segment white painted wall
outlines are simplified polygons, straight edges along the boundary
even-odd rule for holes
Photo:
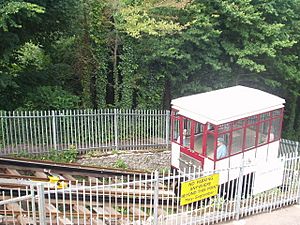
[[[174,167],[179,168],[179,164],[180,152],[180,145],[176,144],[177,143],[172,143],[171,146],[171,165]]]

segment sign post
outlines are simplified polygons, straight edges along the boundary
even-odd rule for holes
[[[182,206],[188,204],[217,195],[218,191],[219,179],[219,174],[214,174],[209,176],[208,176],[189,181],[183,182],[181,184],[181,192],[180,205]]]

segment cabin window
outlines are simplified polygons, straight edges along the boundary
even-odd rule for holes
[[[180,143],[178,137],[179,139],[180,129],[180,116],[179,116],[177,111],[173,110],[172,109],[171,116],[171,122],[172,120],[171,126],[172,130],[171,128],[171,133],[172,141],[175,142]]]
[[[234,130],[232,133],[232,143],[231,152],[229,153],[234,154],[241,152],[243,148],[244,129],[237,129],[239,130]]]
[[[243,128],[245,124],[245,120],[243,118],[242,120],[238,120],[233,122],[233,129]]]
[[[225,123],[227,124],[222,124],[218,126],[218,132],[221,133],[230,131],[231,127],[231,123]]]
[[[270,114],[272,113],[268,112],[266,113],[264,113],[260,115],[260,120],[263,121],[270,119]]]
[[[269,121],[265,121],[267,122],[262,122],[259,124],[258,139],[258,145],[266,144],[268,141],[268,135],[270,126],[268,125],[270,124]]]
[[[202,154],[203,139],[204,127],[204,125],[200,123],[195,121],[188,118],[183,117],[183,132],[182,130],[183,137],[182,146],[183,146],[189,149],[194,152],[199,152],[197,153]]]
[[[203,154],[203,143],[204,129],[204,125],[189,118],[179,115],[174,111],[173,110],[171,115],[172,125],[172,141],[193,152],[197,152],[199,154]],[[213,140],[209,142],[213,144]]]
[[[272,112],[272,117],[276,117],[281,116],[282,112],[282,109],[278,109],[273,111]]]
[[[191,134],[192,122],[190,119],[186,118],[184,118],[183,121],[183,133],[182,131],[183,137],[183,143],[182,141],[183,146],[188,147],[190,147]]]
[[[260,146],[277,140],[280,138],[282,119],[284,110],[280,109],[269,112],[249,117],[229,123],[219,125],[217,131],[218,129],[218,137],[224,138],[229,154],[232,155],[255,148],[255,147]]]
[[[203,124],[199,123],[200,122],[195,122],[194,135],[194,142],[192,142],[193,146],[191,144],[191,149],[192,149],[199,153],[202,153],[202,148],[203,138],[204,128]]]
[[[217,145],[217,139],[221,138],[226,148],[226,155],[221,157],[226,157],[250,150],[258,146],[264,145],[279,139],[281,134],[281,127],[283,115],[283,109],[280,109],[248,117],[242,119],[219,125],[214,125],[209,123],[205,125],[184,116],[178,115],[176,111],[172,111],[171,117],[172,121],[172,134],[173,141],[197,155],[203,155],[213,159],[217,159],[216,153]]]
[[[282,118],[280,117],[278,118],[276,118],[272,120],[271,124],[271,128],[269,138],[269,142],[271,142],[279,139],[280,138],[281,128],[281,124]]]
[[[252,126],[247,126],[245,129],[246,134],[245,135],[245,149],[249,149],[253,147],[255,147],[256,141],[256,127],[257,129],[256,125],[250,125]]]
[[[216,126],[212,124],[208,123],[207,126],[208,131],[207,129],[206,147],[206,156],[212,159],[214,159],[214,152],[216,140],[215,139],[215,132],[213,131],[217,130],[217,126]]]

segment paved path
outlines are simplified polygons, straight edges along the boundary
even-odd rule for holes
[[[264,213],[246,217],[238,221],[232,221],[224,223],[219,224],[222,225],[300,225],[300,205],[292,205],[294,206],[289,206],[284,208],[273,211],[270,213]]]

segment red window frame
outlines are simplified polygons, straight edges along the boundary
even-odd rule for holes
[[[175,141],[174,136],[174,131],[175,131],[174,127],[175,121],[180,121],[180,117],[181,117],[180,115],[176,115],[176,114],[178,111],[179,110],[172,109],[171,112],[171,141],[180,144],[177,142],[177,138]],[[180,130],[179,128],[179,132],[180,134]]]
[[[207,158],[207,138],[208,134],[212,134],[214,137],[214,158],[209,157],[210,160],[218,161],[228,157],[243,153],[261,146],[271,143],[280,139],[282,130],[283,112],[283,108],[280,109],[278,109],[247,117],[243,118],[223,124],[217,125],[211,124],[214,129],[212,130],[208,130],[208,124],[202,124],[203,126],[202,154],[195,151],[194,146],[195,139],[194,135],[195,127],[198,122],[187,117],[180,115],[175,115],[177,110],[172,109],[171,114],[171,129],[172,141],[180,145],[180,151],[198,160],[203,161],[205,156]],[[228,152],[227,156],[221,159],[216,159],[217,138],[224,135],[228,135],[228,139],[227,148]],[[243,137],[241,147],[241,151],[232,154],[233,137],[233,132],[237,131],[239,130],[243,130]],[[185,119],[191,122],[190,132],[190,142],[189,146],[183,146],[183,139],[184,121]],[[265,142],[259,143],[258,140],[260,124],[267,122],[269,127],[268,128],[267,141]],[[254,126],[255,132],[255,141],[253,146],[249,147],[246,146],[247,134],[247,128]],[[280,119],[279,124],[277,136],[274,135],[274,139],[270,141],[270,136],[272,124],[276,119]],[[174,127],[175,121],[179,121],[179,134],[180,139],[174,139]],[[261,115],[262,115],[268,113],[271,115],[266,119],[261,119]],[[229,128],[219,133],[221,126]],[[242,126],[233,126],[240,121],[242,121]],[[249,123],[249,122],[252,117],[256,120],[254,123]],[[278,115],[274,115],[274,111],[280,111]]]
[[[278,109],[251,116],[243,118],[224,124],[216,125],[215,134],[215,143],[218,137],[226,135],[229,135],[227,146],[228,154],[227,156],[221,159],[216,160],[216,142],[215,145],[215,155],[214,160],[216,161],[245,152],[256,148],[261,146],[266,145],[279,140],[281,136],[282,129],[283,113],[283,108],[279,109]],[[232,154],[233,134],[234,131],[236,131],[240,130],[243,129],[243,141],[241,148],[243,148],[239,152]],[[247,132],[247,128],[252,127],[250,126],[255,126],[255,144],[252,146],[247,148],[246,144]],[[267,123],[268,124],[268,128],[267,141],[265,142],[259,143],[258,139],[260,131],[260,127],[263,123]],[[270,136],[271,132],[272,122],[276,120],[276,119],[280,119],[278,130],[278,134],[276,138],[275,135],[273,140],[270,140]],[[218,132],[220,127],[229,124],[230,128],[226,131]],[[238,122],[239,121],[243,121],[243,126],[241,127],[234,128],[233,124]],[[255,116],[257,120],[257,121],[253,123],[248,123],[247,120],[252,117]],[[270,114],[269,118],[265,119],[261,119],[261,116],[266,113]],[[280,110],[280,112],[277,116],[272,113],[278,110]]]
[[[179,111],[172,109],[171,114],[171,128],[172,142],[176,143],[180,145],[180,151],[200,161],[203,166],[204,158],[203,154],[196,152],[194,148],[195,144],[195,130],[196,124],[200,122],[198,122],[190,118],[180,115],[174,115]],[[184,146],[183,142],[183,141],[184,119],[190,122],[191,124],[189,132],[191,134],[190,137],[190,142],[189,146]],[[175,121],[179,121],[179,136],[180,138],[178,143],[178,138],[174,140],[174,127]],[[208,127],[203,124],[204,128],[203,137],[205,137],[206,127]],[[204,153],[203,147],[202,149],[202,153]],[[205,139],[207,138],[202,138]]]

